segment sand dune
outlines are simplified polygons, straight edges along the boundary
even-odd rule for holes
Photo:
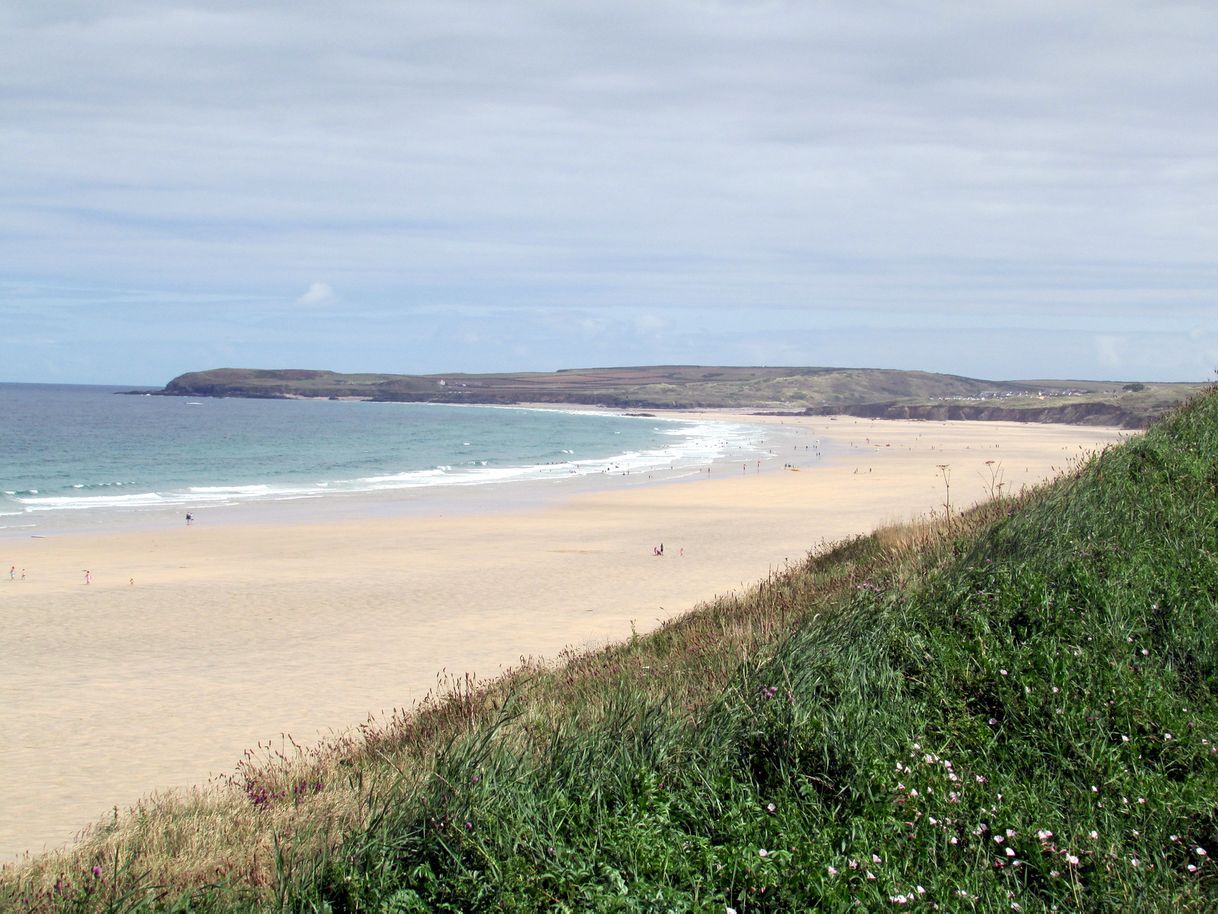
[[[0,849],[4,857],[61,843],[115,805],[126,806],[154,788],[189,785],[230,771],[244,749],[289,732],[302,742],[420,699],[442,670],[491,676],[523,655],[555,656],[563,647],[593,645],[646,629],[717,594],[748,585],[819,544],[943,507],[946,486],[939,465],[950,465],[951,501],[963,506],[985,495],[999,470],[1008,489],[1037,482],[1082,453],[1128,434],[1117,430],[1016,424],[885,422],[817,419],[766,419],[776,456],[763,469],[727,460],[694,479],[647,484],[612,477],[555,490],[531,508],[528,491],[463,493],[452,511],[420,511],[417,504],[354,503],[344,516],[317,523],[308,504],[235,523],[207,516],[191,527],[167,521],[163,528],[0,540],[0,562],[25,570],[25,580],[0,580],[4,633],[0,654]],[[846,447],[830,461],[815,457],[816,438]],[[651,553],[663,541],[664,558]]]

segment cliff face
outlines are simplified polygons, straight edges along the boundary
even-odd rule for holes
[[[1136,429],[1145,428],[1156,416],[1131,412],[1112,403],[1064,403],[1042,407],[1019,408],[973,404],[947,404],[919,405],[883,403],[811,408],[805,412],[809,415],[846,415],[863,418],[892,419],[1006,421],[1108,426]]]

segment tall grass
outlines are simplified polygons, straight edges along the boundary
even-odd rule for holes
[[[6,875],[8,905],[40,910],[617,911],[979,910],[992,911],[1212,911],[1218,905],[1218,647],[1218,395],[1193,402],[1141,438],[1105,452],[1044,491],[842,544],[772,577],[748,594],[714,602],[644,638],[550,666],[531,664],[493,684],[462,683],[421,709],[317,752],[251,757],[227,791],[199,799],[215,807],[192,821],[189,805],[166,809],[148,829],[122,817],[70,854]],[[228,810],[229,824],[211,844],[199,836]]]

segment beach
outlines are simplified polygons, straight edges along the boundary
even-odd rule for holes
[[[1117,429],[1011,423],[878,421],[817,417],[714,416],[768,426],[774,455],[763,461],[719,461],[706,472],[678,479],[582,478],[562,489],[465,492],[424,512],[404,497],[397,511],[369,499],[320,519],[308,506],[246,511],[237,522],[167,520],[161,527],[8,539],[0,543],[0,601],[7,633],[0,650],[0,852],[4,858],[59,845],[116,806],[125,808],[150,791],[199,784],[232,771],[244,750],[290,736],[304,744],[420,700],[443,673],[491,677],[524,657],[554,657],[565,648],[589,648],[648,630],[716,595],[749,586],[820,545],[938,510],[964,508],[997,489],[1011,493],[1067,468],[1084,454],[1130,435]],[[834,442],[830,457],[818,458],[816,441]]]

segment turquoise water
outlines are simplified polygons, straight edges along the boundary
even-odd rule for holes
[[[197,399],[119,394],[119,387],[0,384],[0,533],[36,531],[63,523],[137,516],[146,511],[209,509],[247,503],[397,492],[438,487],[504,484],[513,481],[700,467],[723,455],[754,449],[756,429],[742,425],[567,411],[316,400]]]

